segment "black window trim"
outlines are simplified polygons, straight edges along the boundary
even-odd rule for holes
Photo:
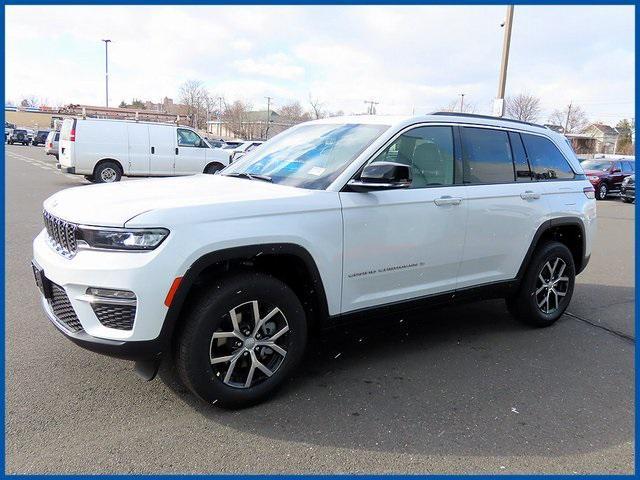
[[[457,161],[461,156],[458,134],[458,125],[450,122],[422,122],[409,125],[400,130],[365,160],[362,164],[340,189],[339,192],[350,192],[348,184],[351,180],[357,180],[366,166],[370,164],[377,156],[390,146],[401,136],[407,132],[416,128],[440,126],[445,127],[450,127],[452,131],[453,163],[453,183],[449,185],[431,185],[413,189],[402,189],[402,191],[407,190],[417,190],[439,188],[461,187],[465,186],[458,177],[462,173]]]
[[[352,176],[348,178],[337,192],[350,192],[348,185],[349,181],[359,178],[363,169],[385,149],[393,143],[399,136],[412,129],[429,126],[447,126],[453,128],[454,144],[454,183],[450,185],[440,185],[426,186],[420,188],[447,188],[459,186],[469,187],[487,185],[508,185],[512,183],[464,184],[461,177],[463,171],[462,166],[461,143],[459,128],[470,127],[485,128],[520,134],[527,134],[540,136],[552,142],[565,160],[574,174],[574,178],[568,179],[537,180],[532,177],[530,181],[512,182],[516,184],[523,184],[541,182],[560,182],[586,180],[586,175],[577,173],[572,164],[561,149],[551,137],[543,133],[520,128],[515,125],[511,126],[500,126],[481,123],[445,121],[438,121],[432,120],[418,122],[407,125],[398,131],[380,147],[367,158],[362,163]],[[529,167],[532,171],[524,143],[521,139]],[[354,161],[358,161],[357,156]],[[327,188],[333,184],[332,182]]]

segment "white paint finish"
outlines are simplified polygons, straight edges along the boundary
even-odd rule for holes
[[[143,123],[139,124],[129,124],[127,129],[128,141],[128,164],[123,167],[126,175],[147,175],[149,172],[150,146],[149,139],[149,129],[148,124]]]
[[[172,175],[174,171],[175,155],[175,149],[177,144],[175,127],[164,125],[154,125],[153,128],[149,128],[149,145],[154,151],[149,157],[149,173],[160,175]]]
[[[459,273],[458,289],[476,285],[514,278],[539,226],[547,219],[548,206],[542,182],[519,183],[492,185],[470,185],[465,187],[469,213],[466,229],[466,237],[464,253]]]
[[[341,193],[344,224],[344,279],[342,299],[342,308],[344,312],[455,289],[457,273],[463,250],[467,210],[464,186],[430,188],[362,193]],[[460,204],[437,206],[435,201],[446,196],[463,199]]]

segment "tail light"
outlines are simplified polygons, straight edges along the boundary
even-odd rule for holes
[[[75,128],[72,128],[70,132],[70,140],[71,142],[75,142],[75,138],[76,132]]]
[[[595,199],[595,188],[592,186],[588,186],[590,187],[584,187],[583,190],[584,193],[587,198],[591,199]]]

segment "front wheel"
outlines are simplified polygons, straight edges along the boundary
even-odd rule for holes
[[[535,327],[543,327],[550,326],[561,317],[570,302],[575,282],[575,267],[572,254],[565,245],[551,240],[538,247],[523,278],[518,291],[514,296],[507,299],[507,307],[513,315],[523,322]]]
[[[185,321],[177,346],[176,365],[179,376],[188,388],[203,400],[228,408],[240,408],[261,402],[273,393],[293,371],[301,361],[307,341],[307,328],[305,312],[297,296],[287,285],[271,276],[260,273],[243,273],[221,279],[202,292]]]
[[[601,183],[598,187],[596,191],[596,198],[599,200],[605,200],[608,194],[608,188],[606,184],[605,183]]]
[[[214,174],[223,169],[225,167],[224,166],[218,163],[214,163],[206,166],[204,172],[202,173],[209,174]]]

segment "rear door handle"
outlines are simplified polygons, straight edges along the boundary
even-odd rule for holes
[[[155,154],[155,147],[152,146],[151,149],[151,154]]]
[[[434,203],[438,206],[454,205],[458,205],[462,202],[462,198],[458,197],[453,197],[446,195],[439,198],[435,199],[434,198]]]
[[[541,194],[531,191],[528,190],[520,194],[521,198],[525,200],[528,200],[539,199]]]
[[[175,154],[178,155],[179,151],[177,146],[175,149]]]

